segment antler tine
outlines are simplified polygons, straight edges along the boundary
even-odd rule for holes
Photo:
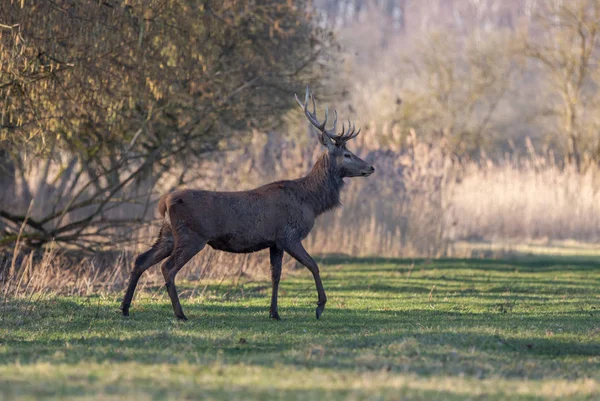
[[[334,139],[338,136],[335,133],[337,125],[338,117],[337,110],[334,109],[334,121],[332,126],[333,127],[328,130],[323,130],[323,134],[324,132],[329,138]],[[327,107],[326,110],[326,120],[327,122],[328,111]]]
[[[327,122],[327,117],[323,123],[319,123],[316,113],[316,106],[315,102],[314,97],[310,91],[308,85],[307,87],[304,105],[300,101],[295,93],[295,97],[297,102],[303,110],[308,120],[317,128],[322,132],[324,131],[326,122]],[[309,97],[312,101],[313,105],[313,111],[312,114],[308,108]]]
[[[310,92],[308,84],[306,87],[305,98],[305,108],[307,108],[310,95]]]
[[[335,131],[337,124],[338,118],[338,114],[336,109],[334,109],[334,112],[335,116],[333,125],[332,130]]]
[[[355,127],[353,123],[348,118],[348,123],[349,125],[347,134],[346,132],[346,137],[349,139],[350,136],[354,133]]]
[[[309,95],[308,91],[308,87],[307,85],[307,90],[306,92],[305,99],[304,103],[301,102],[298,97],[297,94],[294,94],[295,99],[299,106],[305,111],[308,104]]]
[[[304,106],[300,101],[297,95],[298,94],[294,94],[295,99],[299,106],[304,109]]]

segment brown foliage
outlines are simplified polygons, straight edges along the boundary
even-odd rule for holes
[[[0,145],[11,157],[15,183],[20,180],[19,207],[2,210],[2,217],[7,224],[1,243],[12,243],[24,218],[23,211],[32,200],[52,199],[53,204],[33,213],[22,238],[31,245],[41,245],[53,240],[78,244],[87,248],[106,244],[114,226],[139,224],[147,211],[148,194],[159,179],[175,167],[225,146],[224,141],[234,133],[247,132],[249,127],[270,125],[281,120],[281,112],[292,106],[293,85],[320,77],[326,71],[319,66],[330,48],[331,36],[313,23],[313,17],[303,2],[200,1],[186,0],[167,2],[161,0],[84,2],[65,0],[53,1],[43,0],[35,3],[5,2],[0,3],[0,105]],[[118,218],[107,212],[121,203],[137,203],[143,206],[134,217]],[[22,178],[31,168],[42,166],[40,185],[34,195]],[[140,191],[139,184],[151,175],[153,181]]]

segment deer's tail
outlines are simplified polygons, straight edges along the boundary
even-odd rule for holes
[[[164,225],[169,226],[170,228],[171,224],[170,217],[168,211],[168,199],[169,193],[163,195],[159,200],[158,206],[158,210],[164,221]]]
[[[158,210],[161,216],[164,217],[166,217],[165,216],[167,209],[166,199],[168,195],[169,194],[166,194],[160,197],[158,204]]]

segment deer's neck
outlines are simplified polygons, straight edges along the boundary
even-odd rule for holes
[[[340,192],[344,184],[343,180],[339,176],[338,172],[328,154],[324,153],[318,160],[309,174],[300,181],[303,189],[304,200],[311,205],[316,215],[319,215],[327,211],[340,205]]]

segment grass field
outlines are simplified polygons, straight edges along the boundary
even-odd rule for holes
[[[315,320],[316,292],[308,270],[289,271],[282,281],[279,312],[284,320],[280,322],[268,320],[269,282],[243,283],[235,287],[215,284],[201,297],[185,296],[196,283],[179,283],[188,323],[176,321],[163,287],[136,296],[129,319],[117,314],[121,294],[82,298],[47,296],[3,300],[0,309],[0,400],[55,399],[93,399],[314,400],[501,400],[600,399],[600,264],[592,258],[556,257],[524,257],[507,260],[445,260],[441,261],[325,258],[320,264],[329,302],[321,320]]]

